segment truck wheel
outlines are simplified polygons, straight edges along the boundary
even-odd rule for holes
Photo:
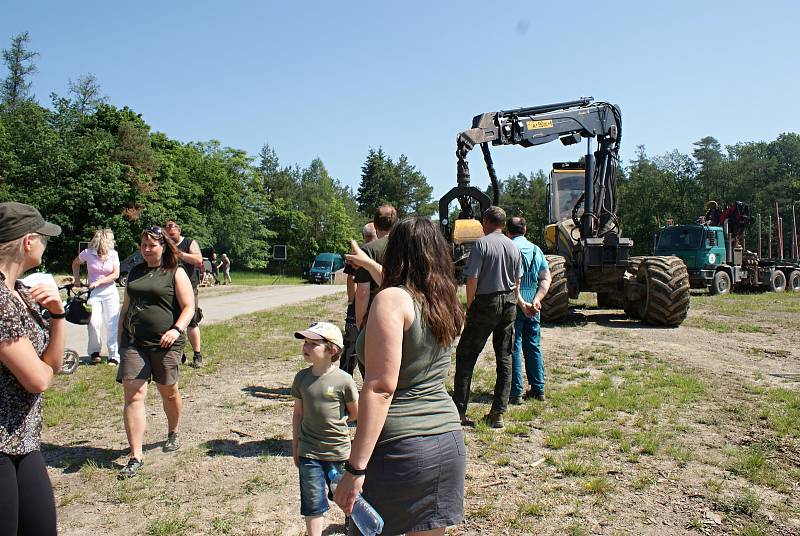
[[[631,257],[629,260],[629,265],[624,276],[625,281],[635,281],[638,273],[639,266],[643,258],[644,257]],[[639,312],[638,304],[630,301],[629,300],[625,292],[623,295],[623,308],[627,316],[633,319],[641,319]]]
[[[796,292],[800,292],[800,270],[794,270],[789,273],[787,284],[787,288],[792,291]]]
[[[770,277],[769,286],[770,291],[775,292],[783,292],[786,288],[786,278],[785,274],[781,271],[776,269],[772,273]]]
[[[680,325],[688,313],[690,297],[689,291],[690,285],[688,270],[680,258],[673,256],[644,257],[638,268],[636,281],[640,288],[640,295],[637,303],[640,317],[644,322],[655,325],[672,327]]]
[[[66,375],[70,375],[78,368],[79,362],[79,358],[78,353],[71,349],[67,348],[64,351],[64,352],[61,370],[60,369],[60,374]]]
[[[725,294],[729,293],[731,288],[731,281],[730,277],[725,271],[719,271],[715,273],[710,289],[711,295]]]
[[[558,323],[564,319],[568,312],[569,298],[568,294],[565,261],[564,257],[555,255],[546,255],[551,275],[551,284],[547,294],[542,302],[541,319],[544,322]]]

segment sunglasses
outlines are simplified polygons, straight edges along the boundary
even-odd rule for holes
[[[36,233],[40,240],[43,245],[46,246],[48,245],[49,239],[50,237],[47,235]]]
[[[177,228],[178,226],[178,225],[174,223],[170,223],[165,225],[165,228],[169,229],[170,228]]]
[[[157,226],[152,226],[147,228],[143,232],[145,233],[153,238],[160,239],[163,237],[163,231],[161,227]]]

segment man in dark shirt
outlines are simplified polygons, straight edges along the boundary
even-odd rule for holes
[[[165,233],[174,243],[178,252],[178,259],[181,265],[189,276],[194,293],[195,303],[195,313],[188,327],[187,334],[190,343],[194,351],[193,356],[193,366],[198,367],[203,367],[203,357],[201,351],[201,337],[199,325],[201,317],[198,298],[198,290],[200,269],[203,264],[202,253],[196,240],[181,235],[181,227],[173,220],[167,220],[164,226]],[[186,361],[184,356],[182,362]]]
[[[398,220],[396,209],[390,204],[379,206],[376,212],[373,221],[376,233],[377,239],[364,246],[363,251],[379,264],[383,263],[386,247],[388,243],[388,236]],[[366,320],[370,304],[380,288],[382,281],[372,277],[367,269],[361,267],[356,270],[354,278],[356,284],[355,305],[356,324],[360,332],[366,324]]]
[[[467,317],[463,332],[456,351],[456,366],[453,398],[461,417],[462,424],[468,426],[475,424],[466,416],[470,393],[473,370],[490,333],[493,341],[497,373],[491,410],[485,419],[492,427],[503,428],[502,414],[506,411],[511,388],[513,327],[522,269],[520,251],[502,231],[506,221],[506,214],[500,207],[491,206],[484,212],[482,221],[484,236],[477,240],[472,248],[465,268],[467,301]]]
[[[342,356],[340,360],[340,368],[352,375],[353,373],[356,361],[355,354],[355,343],[358,333],[355,318],[355,299],[356,291],[355,274],[358,269],[347,263],[343,271],[347,276],[346,284],[347,288],[348,304],[345,322],[344,345]],[[363,242],[361,247],[372,242],[377,238],[374,225],[371,221],[363,227],[362,232]]]

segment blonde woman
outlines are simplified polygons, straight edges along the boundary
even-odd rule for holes
[[[49,238],[60,235],[61,227],[45,221],[36,208],[20,203],[0,203],[0,499],[0,534],[31,534],[53,536],[57,534],[56,513],[52,487],[40,449],[43,394],[60,368],[64,349],[64,309],[55,285],[40,284],[30,287],[18,280],[27,271],[40,265]],[[45,319],[39,306],[44,307],[50,314]]]
[[[119,365],[118,343],[117,338],[120,307],[120,298],[115,284],[120,272],[119,258],[115,248],[114,236],[111,229],[99,229],[94,235],[87,249],[82,250],[72,263],[72,270],[76,287],[82,286],[80,278],[80,265],[86,262],[88,275],[87,282],[91,292],[88,302],[92,309],[88,330],[89,336],[88,351],[93,363],[101,363],[101,333],[104,325],[106,331],[108,351],[108,364]]]

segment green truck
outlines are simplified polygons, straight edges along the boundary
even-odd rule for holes
[[[697,224],[675,225],[663,227],[656,234],[654,255],[673,255],[682,259],[688,270],[691,289],[709,289],[711,294],[724,294],[741,287],[766,289],[774,292],[793,291],[800,291],[800,262],[796,259],[765,259],[739,245],[722,227]]]

